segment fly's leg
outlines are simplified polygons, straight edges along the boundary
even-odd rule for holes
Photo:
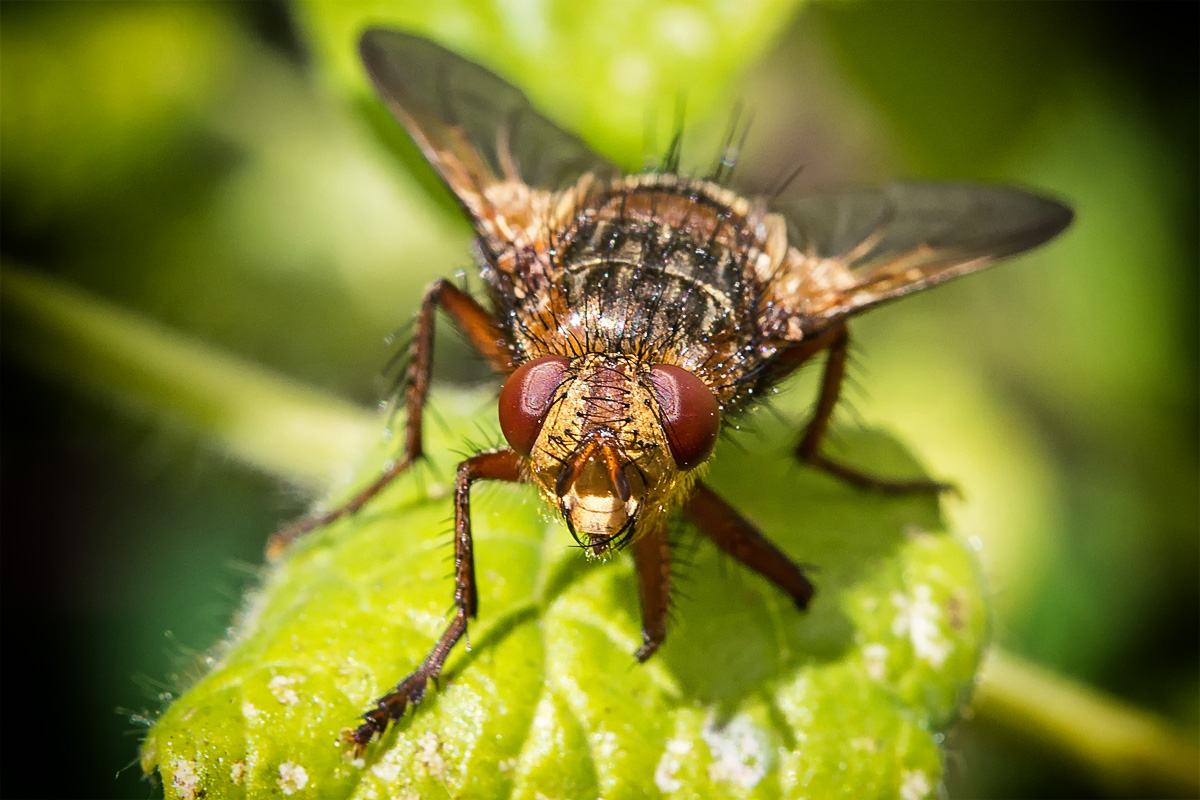
[[[437,280],[426,292],[418,313],[405,392],[406,417],[404,446],[401,457],[392,462],[373,482],[340,507],[302,517],[274,533],[267,543],[267,558],[276,559],[294,539],[355,512],[423,456],[422,418],[429,387],[433,352],[435,311],[440,306],[476,349],[483,354],[497,371],[511,372],[510,353],[505,335],[493,317],[471,297],[445,280]]]
[[[363,715],[364,722],[354,729],[343,733],[343,739],[354,748],[356,758],[374,737],[382,733],[391,721],[400,720],[408,706],[419,704],[424,697],[428,681],[437,679],[452,648],[466,632],[468,620],[477,615],[478,603],[474,567],[469,502],[470,487],[477,480],[519,481],[521,460],[517,453],[508,449],[487,453],[481,453],[465,460],[458,466],[455,490],[455,615],[438,641],[416,670],[399,682],[392,691],[377,700],[373,709]]]
[[[760,531],[724,500],[702,483],[697,483],[694,492],[684,507],[684,513],[688,520],[725,551],[748,567],[769,580],[791,597],[801,611],[806,609],[814,594],[814,588],[798,566],[762,535]]]
[[[632,546],[638,582],[643,626],[643,645],[635,652],[635,658],[640,662],[644,662],[654,654],[665,640],[667,619],[669,611],[670,573],[670,549],[666,525],[660,523],[648,533],[637,539]]]
[[[828,458],[820,453],[820,445],[826,433],[840,394],[845,371],[848,343],[847,329],[843,326],[838,328],[828,346],[828,354],[823,374],[818,402],[813,417],[795,451],[796,457],[802,462],[818,468],[860,488],[890,493],[932,492],[953,491],[952,485],[927,479],[893,479],[877,477]]]

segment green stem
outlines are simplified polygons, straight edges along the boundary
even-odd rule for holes
[[[1200,745],[1173,728],[1167,721],[1000,650],[993,650],[982,668],[973,708],[977,722],[1022,740],[1051,749],[1095,777],[1100,784],[1122,796],[1146,792],[1148,786],[1177,796],[1200,797]]]
[[[0,275],[5,322],[4,346],[34,366],[133,409],[183,426],[215,442],[222,451],[252,466],[316,490],[324,490],[344,477],[378,435],[378,423],[370,413],[177,334],[37,273],[5,264]]]

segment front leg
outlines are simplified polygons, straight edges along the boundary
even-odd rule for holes
[[[418,705],[424,697],[428,681],[437,679],[452,648],[466,632],[468,619],[474,617],[479,609],[475,577],[469,505],[469,494],[472,483],[478,480],[493,480],[516,482],[520,479],[521,457],[513,451],[507,449],[476,455],[461,462],[457,471],[455,494],[455,590],[454,595],[455,615],[438,641],[417,669],[400,681],[393,690],[376,701],[375,708],[363,715],[364,722],[342,736],[353,747],[356,758],[375,736],[382,733],[390,722],[400,719],[409,705]]]
[[[826,434],[839,397],[845,373],[848,345],[848,335],[844,325],[834,330],[828,345],[828,352],[816,409],[811,420],[795,450],[797,459],[831,474],[858,487],[887,493],[936,492],[954,490],[952,485],[927,479],[894,479],[875,476],[826,457],[820,451],[820,445]]]
[[[405,400],[406,416],[405,441],[401,457],[391,462],[372,483],[338,508],[302,517],[274,533],[268,541],[267,554],[270,559],[278,558],[290,542],[307,533],[355,512],[423,456],[422,421],[431,376],[436,309],[440,306],[476,350],[483,354],[497,371],[506,373],[512,370],[511,355],[505,335],[494,318],[471,297],[443,279],[432,284],[425,294],[418,313],[412,348],[412,359],[407,370]]]

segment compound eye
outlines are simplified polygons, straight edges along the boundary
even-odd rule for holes
[[[720,427],[719,406],[713,393],[703,381],[691,372],[673,365],[656,365],[650,368],[650,378],[662,417],[669,446],[674,460],[681,469],[690,469],[704,462],[715,445]]]
[[[564,380],[570,359],[560,356],[544,356],[525,363],[509,376],[500,393],[498,411],[502,432],[513,449],[527,457],[531,452],[544,422],[555,393]]]

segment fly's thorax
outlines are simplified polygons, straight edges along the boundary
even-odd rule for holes
[[[558,352],[575,357],[587,353],[624,354],[649,363],[661,361],[704,368],[706,379],[719,388],[722,403],[738,407],[766,360],[762,348],[766,344],[759,321],[766,282],[775,275],[788,248],[787,227],[782,217],[769,213],[763,201],[744,198],[713,182],[666,174],[650,173],[584,183],[556,194],[555,212],[537,217],[547,227],[534,238],[542,244],[520,250],[520,258],[493,265],[494,258],[486,259],[485,275],[519,352]]]

